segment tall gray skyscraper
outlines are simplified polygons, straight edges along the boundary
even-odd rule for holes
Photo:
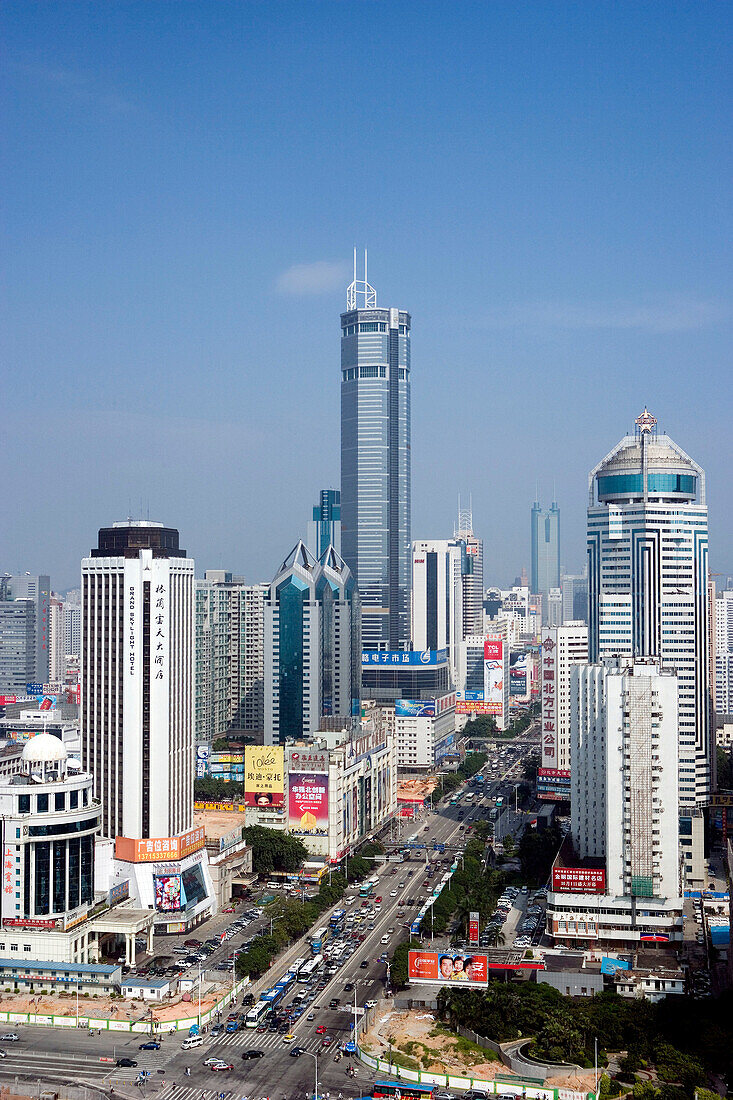
[[[333,546],[337,553],[341,555],[341,495],[339,490],[333,489],[321,489],[319,499],[319,503],[312,508],[312,520],[308,523],[307,546],[310,552],[318,559],[329,546]]]
[[[12,576],[7,574],[0,579],[0,693],[10,692],[24,696],[27,682],[47,683],[50,677],[50,633],[49,629],[51,589],[49,576],[25,574]]]
[[[539,502],[535,500],[531,512],[531,570],[530,585],[532,594],[539,594],[543,596],[542,611],[543,624],[548,622],[548,606],[550,589],[560,589],[560,512],[557,504],[554,500],[549,509],[543,511]]]
[[[483,605],[484,597],[483,574],[483,541],[474,534],[471,507],[462,509],[459,500],[458,524],[455,533],[455,537],[464,541],[466,548],[466,571],[463,581],[463,636],[475,635],[483,633]]]
[[[636,421],[635,435],[624,437],[590,474],[587,531],[589,598],[588,639],[589,661],[596,664],[606,657],[632,658],[655,657],[677,673],[679,684],[679,763],[680,849],[688,882],[699,883],[703,876],[701,808],[711,792],[714,743],[711,733],[709,656],[708,527],[704,471],[668,436],[656,434],[656,419],[646,410]]]
[[[341,315],[341,510],[343,558],[355,576],[361,597],[363,642],[365,649],[397,649],[410,645],[411,518],[410,314],[394,308],[378,309],[375,291],[366,280],[366,260],[364,281],[355,277],[347,292],[347,311]]]

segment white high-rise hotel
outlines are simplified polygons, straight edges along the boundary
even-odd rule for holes
[[[94,775],[94,794],[102,800],[104,836],[137,839],[178,837],[192,827],[194,760],[193,709],[194,663],[194,563],[179,547],[179,531],[148,521],[127,521],[99,530],[98,546],[82,562],[82,665],[81,730],[83,767]]]
[[[624,437],[589,475],[589,501],[587,527],[589,598],[588,651],[593,665],[607,658],[655,657],[678,677],[678,709],[680,840],[687,880],[696,880],[702,873],[702,819],[699,813],[711,792],[713,777],[709,685],[708,530],[704,472],[669,436],[656,434],[656,419],[646,411],[637,419],[635,435]]]

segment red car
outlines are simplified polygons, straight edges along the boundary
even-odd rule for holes
[[[233,1070],[234,1067],[233,1064],[222,1061],[222,1062],[213,1064],[211,1067],[212,1071],[226,1071]]]
[[[382,898],[381,896],[377,896],[375,899],[375,904],[381,904],[382,902]]]
[[[320,1035],[324,1035],[327,1031],[327,1027],[324,1025],[319,1025],[316,1029],[316,1034]]]
[[[324,1034],[322,1038],[322,1046],[328,1046],[332,1043],[332,1038],[329,1034]]]
[[[362,907],[368,907],[370,903],[369,900],[363,900],[361,904]]]

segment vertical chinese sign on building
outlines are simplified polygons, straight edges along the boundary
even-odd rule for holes
[[[541,643],[539,667],[539,682],[542,705],[542,768],[557,768],[557,646],[555,632],[550,629],[543,629]]]
[[[479,913],[475,911],[471,911],[469,915],[469,942],[476,945],[479,941]]]

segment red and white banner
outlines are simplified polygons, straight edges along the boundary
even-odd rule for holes
[[[596,868],[564,867],[555,867],[552,871],[552,891],[562,893],[597,894],[605,894],[605,870]]]

